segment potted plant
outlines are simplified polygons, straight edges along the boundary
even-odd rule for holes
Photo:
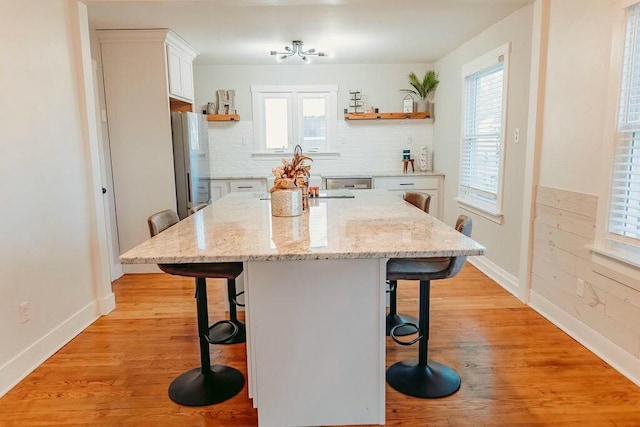
[[[425,72],[424,76],[421,81],[413,71],[409,75],[409,82],[413,89],[402,89],[402,91],[414,94],[418,97],[417,104],[417,112],[424,112],[428,111],[428,102],[432,99],[432,95],[435,91],[439,83],[438,75],[433,69]]]

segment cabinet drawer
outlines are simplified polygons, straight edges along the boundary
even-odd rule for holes
[[[406,176],[408,177],[390,177],[374,178],[373,187],[377,189],[398,190],[409,191],[413,189],[431,189],[435,190],[438,189],[438,177],[435,176],[421,177]]]
[[[254,180],[233,180],[229,181],[229,188],[230,192],[262,192],[266,191],[266,183],[262,180],[256,179]]]

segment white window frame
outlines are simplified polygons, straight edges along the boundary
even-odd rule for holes
[[[510,41],[464,65],[461,69],[462,87],[462,102],[461,107],[462,111],[459,168],[458,196],[456,200],[460,208],[473,212],[499,224],[503,223],[503,198],[504,180],[505,146],[507,126],[509,67],[511,46]],[[462,162],[464,147],[467,94],[467,79],[475,74],[494,66],[499,62],[503,63],[502,121],[500,132],[500,152],[496,198],[495,204],[468,194],[466,189],[462,185],[461,177],[463,172]]]
[[[336,128],[337,124],[337,99],[338,85],[252,85],[250,88],[252,96],[252,107],[254,126],[254,156],[281,156],[285,154],[292,154],[295,147],[301,141],[303,125],[302,120],[302,100],[306,97],[325,98],[327,110],[326,131],[326,146],[324,150],[310,151],[306,154],[337,154]],[[288,99],[289,123],[289,138],[288,145],[282,148],[268,150],[265,143],[264,98],[280,97]]]
[[[625,47],[627,8],[639,3],[639,0],[620,0],[613,3],[614,13],[614,29],[612,33],[611,56],[609,74],[608,98],[606,107],[604,139],[609,150],[604,150],[603,154],[609,156],[603,160],[609,165],[609,169],[604,190],[600,191],[600,200],[598,204],[598,216],[595,243],[588,248],[592,251],[592,261],[597,264],[620,271],[629,276],[640,280],[640,239],[629,238],[609,232],[609,216],[613,183],[612,179],[615,168],[615,154],[618,144],[618,126],[623,68],[623,59]]]

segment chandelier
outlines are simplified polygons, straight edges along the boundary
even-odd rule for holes
[[[310,62],[309,56],[329,56],[324,52],[318,52],[313,48],[306,51],[303,50],[303,42],[299,40],[293,40],[292,43],[292,47],[286,46],[284,48],[284,52],[271,51],[270,53],[273,57],[277,55],[276,61],[280,62],[292,56],[297,55],[306,63]]]

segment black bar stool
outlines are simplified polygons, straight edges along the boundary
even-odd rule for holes
[[[407,325],[410,324],[415,324],[419,321],[415,317],[405,314],[397,312],[397,280],[388,280],[389,290],[389,312],[386,317],[386,335],[390,336],[390,330],[396,327],[395,336],[403,336],[412,334],[416,332],[414,328]],[[420,192],[406,192],[403,199],[427,213],[429,213],[430,201],[431,197],[429,194]]]
[[[427,258],[394,258],[389,260],[387,264],[387,280],[420,280],[420,296],[419,323],[405,325],[420,333],[418,337],[411,341],[407,342],[400,341],[397,337],[396,330],[404,325],[396,326],[390,331],[390,335],[395,342],[402,345],[412,345],[419,341],[419,359],[398,362],[387,369],[386,376],[387,383],[396,390],[407,395],[423,398],[436,398],[448,396],[454,393],[459,389],[461,382],[459,375],[451,368],[443,364],[435,362],[428,363],[429,314],[430,308],[430,280],[451,278],[459,272],[466,260],[466,256],[461,257]],[[458,218],[455,229],[470,238],[472,223],[471,219],[461,214]]]
[[[227,343],[238,335],[240,329],[235,324],[227,320],[220,321],[209,327],[208,316],[206,284],[206,278],[220,278],[227,279],[229,291],[232,283],[235,293],[235,280],[242,272],[242,263],[236,262],[227,263],[167,264],[158,264],[159,268],[168,274],[191,277],[195,278],[196,289],[197,317],[200,350],[201,366],[183,373],[172,381],[168,389],[169,396],[174,402],[189,406],[203,406],[221,402],[234,396],[244,387],[245,379],[241,372],[231,367],[220,365],[211,365],[209,350],[209,345]],[[149,217],[148,222],[150,233],[152,237],[179,222],[178,214],[172,210],[165,210]],[[225,336],[219,328],[223,326],[230,330]],[[212,333],[218,331],[222,336]]]

